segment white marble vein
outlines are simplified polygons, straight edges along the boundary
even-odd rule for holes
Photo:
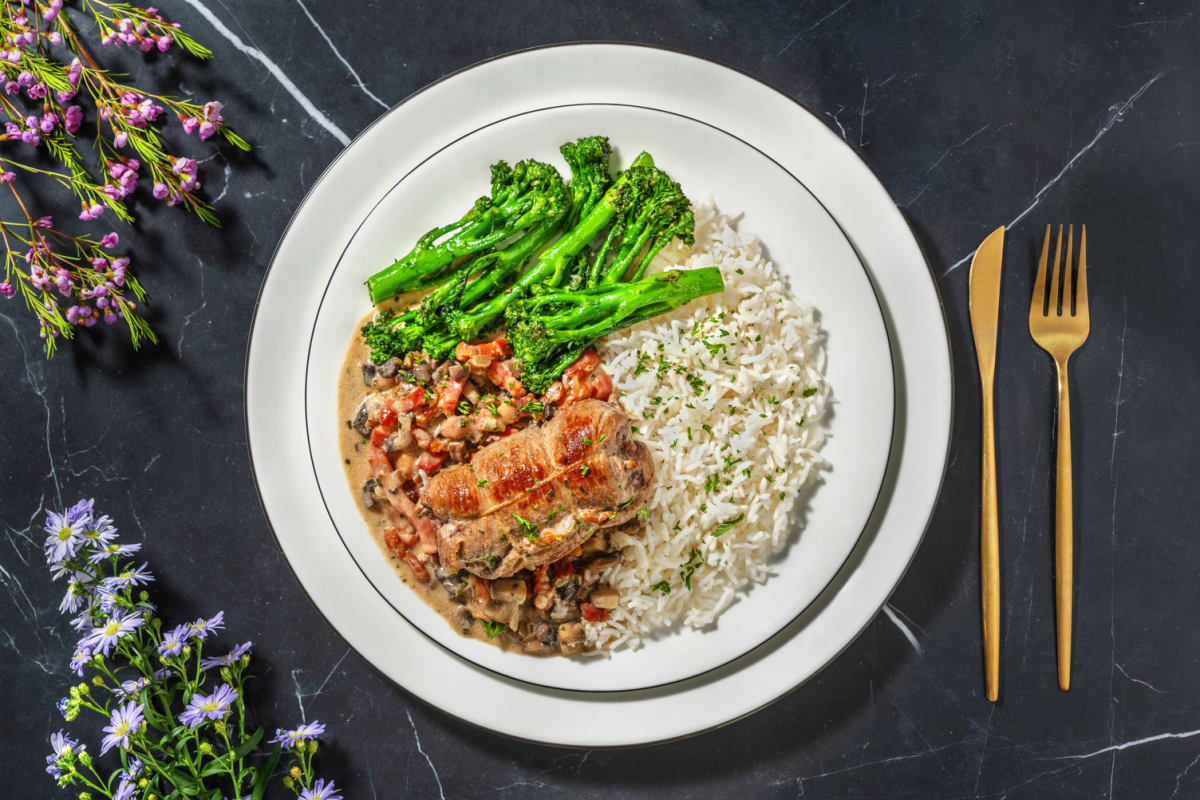
[[[806,28],[802,29],[792,36],[780,51],[776,54],[775,58],[779,58],[783,53],[787,51],[801,35],[808,33],[814,30],[848,6],[851,0],[846,0],[844,2]]]
[[[1036,208],[1047,193],[1069,172],[1074,168],[1077,164],[1117,123],[1121,121],[1137,100],[1155,83],[1167,74],[1168,70],[1163,70],[1156,74],[1143,84],[1125,101],[1110,106],[1109,115],[1089,142],[1076,152],[1054,176],[1036,192],[1031,202],[1005,226],[1010,229]],[[949,274],[968,262],[975,253],[971,252],[952,265],[943,273],[943,277]]]
[[[1143,745],[1166,740],[1177,739],[1187,739],[1200,735],[1200,729],[1190,731],[1161,733],[1125,742],[1113,744],[1092,752],[1054,757],[1047,759],[1052,761],[1067,760],[1085,760],[1101,755],[1118,752]]]
[[[1158,689],[1148,682],[1130,675],[1121,664],[1114,662],[1116,669],[1130,681],[1143,686],[1158,694],[1163,695],[1168,694],[1168,692]]]
[[[910,644],[919,657],[923,653],[923,649],[919,641],[909,626],[901,617],[898,611],[890,603],[886,603],[883,607],[883,611],[888,618],[895,625]]]
[[[362,92],[383,108],[389,108],[388,104],[368,89],[355,69],[340,52],[323,28],[313,16],[301,0],[295,0],[304,14],[328,45],[335,56],[346,68]]]
[[[315,690],[307,691],[303,689],[297,676],[303,669],[295,668],[290,671],[294,686],[294,694],[296,698],[302,722],[307,722],[304,700],[308,698],[314,698],[320,696],[331,679],[351,651],[348,647],[340,658],[336,661],[324,679]]]
[[[260,62],[309,115],[342,145],[347,146],[351,139],[334,123],[312,103],[278,65],[257,48],[247,44],[227,27],[216,15],[199,0],[183,0],[190,6],[203,16],[216,31],[240,51],[249,57]]]
[[[206,266],[203,260],[198,256],[194,256],[199,268],[199,283],[200,305],[185,315],[176,344],[177,355],[182,357],[183,353],[183,346],[188,327],[195,316],[206,308],[207,304],[207,300],[205,286],[205,278]]]
[[[431,758],[423,749],[417,728],[409,710],[404,709],[412,730],[417,750],[426,760],[435,779],[438,789],[440,800],[445,800],[445,793],[437,770]]]

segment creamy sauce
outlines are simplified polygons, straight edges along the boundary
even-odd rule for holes
[[[372,391],[363,383],[360,364],[369,359],[369,351],[358,330],[374,317],[374,310],[363,317],[355,328],[339,374],[337,407],[340,450],[349,489],[364,520],[383,557],[389,561],[401,580],[432,608],[445,618],[450,626],[461,634],[515,652],[524,652],[519,641],[503,634],[489,640],[481,623],[475,622],[465,631],[453,614],[465,605],[453,601],[440,583],[431,578],[428,584],[415,579],[409,566],[393,555],[384,543],[383,534],[389,524],[381,502],[373,509],[364,508],[361,498],[362,485],[373,475],[366,458],[364,438],[348,425],[364,396]]]

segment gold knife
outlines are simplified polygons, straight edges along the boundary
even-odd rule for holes
[[[1000,602],[999,547],[996,476],[996,461],[993,404],[993,383],[1005,228],[1001,225],[981,243],[972,260],[969,278],[969,310],[980,375],[982,403],[981,524],[981,587],[983,644],[986,694],[989,700],[996,702],[999,691]]]

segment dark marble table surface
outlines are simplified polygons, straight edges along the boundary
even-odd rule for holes
[[[222,150],[202,165],[201,179],[226,222],[220,233],[180,214],[154,213],[125,236],[137,253],[162,345],[132,356],[116,337],[89,337],[46,364],[16,304],[0,305],[0,520],[0,750],[10,797],[58,796],[41,770],[74,636],[56,612],[61,585],[51,585],[41,564],[38,508],[93,494],[132,536],[144,536],[166,613],[191,616],[224,607],[233,636],[253,639],[261,656],[258,711],[270,726],[320,717],[331,729],[320,767],[353,797],[729,797],[882,798],[1200,798],[1200,590],[1196,351],[1200,237],[1200,10],[1194,2],[1052,3],[920,2],[708,3],[337,3],[315,0],[168,0],[165,10],[215,50],[207,67],[174,61],[134,71],[164,90],[224,99],[227,119],[257,147],[248,157]],[[871,165],[912,223],[943,291],[954,349],[956,410],[950,469],[924,544],[893,598],[864,633],[820,675],[773,706],[726,728],[685,741],[630,751],[569,751],[514,742],[449,719],[379,676],[321,619],[283,562],[254,493],[242,416],[242,363],[256,292],[274,245],[304,193],[346,142],[392,104],[456,68],[517,48],[575,39],[622,39],[670,46],[710,56],[761,77],[812,108]],[[1068,695],[1055,687],[1051,557],[1053,451],[1051,361],[1029,341],[1023,318],[1036,242],[1046,222],[1089,224],[1093,330],[1074,363],[1078,556],[1075,683]],[[1004,613],[1004,699],[994,706],[982,698],[977,588],[978,407],[966,305],[967,258],[984,235],[1001,223],[1010,226],[998,383]],[[545,720],[546,725],[586,725],[588,720]]]

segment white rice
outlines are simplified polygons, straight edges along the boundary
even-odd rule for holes
[[[604,574],[604,581],[621,590],[622,600],[607,622],[586,624],[589,641],[603,647],[640,646],[643,635],[681,623],[696,628],[710,625],[751,582],[763,582],[773,573],[767,561],[787,545],[796,528],[796,494],[825,465],[817,452],[824,438],[821,421],[830,393],[823,379],[825,354],[814,309],[799,305],[772,264],[765,260],[759,239],[735,231],[735,220],[720,213],[710,201],[696,205],[696,243],[692,251],[677,242],[664,250],[650,270],[719,266],[727,290],[603,340],[600,352],[640,439],[650,448],[656,469],[656,488],[639,535],[615,534],[613,543],[622,549],[623,560]],[[712,533],[744,513],[739,521],[715,538]],[[684,564],[694,566],[686,589]],[[670,593],[650,589],[664,580]]]

